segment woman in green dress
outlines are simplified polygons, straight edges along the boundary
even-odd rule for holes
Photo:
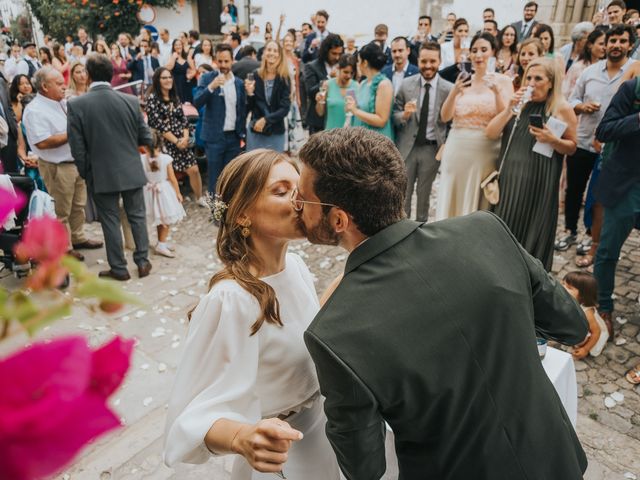
[[[564,155],[572,155],[576,149],[576,139],[577,119],[573,110],[561,93],[563,72],[557,61],[551,58],[538,58],[529,64],[523,78],[523,86],[514,96],[509,106],[496,116],[486,127],[485,132],[489,138],[496,139],[502,135],[502,147],[499,159],[504,158],[499,178],[500,200],[493,210],[507,225],[516,238],[529,253],[540,260],[548,272],[553,264],[554,239],[557,226],[558,213],[559,183]],[[551,116],[567,125],[561,137],[555,136],[546,124]],[[528,86],[532,87],[531,100],[522,107],[519,118],[514,112]],[[551,158],[532,151],[537,141],[553,148]],[[543,128],[537,128],[529,124],[533,115],[542,116]]]
[[[316,96],[316,113],[321,117],[325,116],[325,129],[341,128],[345,126],[346,115],[345,106],[345,96],[348,94],[354,96],[357,89],[358,85],[354,78],[356,71],[356,56],[344,54],[340,58],[338,64],[338,72],[337,76],[327,81],[326,87],[326,91],[320,90]]]
[[[393,89],[392,82],[384,75],[380,73],[386,62],[386,56],[380,47],[375,43],[370,43],[362,48],[358,53],[358,75],[366,77],[360,84],[356,94],[356,100],[349,96],[345,99],[346,111],[353,115],[352,125],[364,127],[378,132],[393,140],[393,130],[391,122],[391,115],[393,99]]]

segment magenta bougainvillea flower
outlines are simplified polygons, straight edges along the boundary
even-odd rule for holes
[[[24,195],[21,191],[17,190],[15,194],[5,189],[0,189],[0,229],[1,231],[5,222],[9,217],[10,214],[15,211],[19,211],[24,205],[26,200]]]
[[[58,262],[69,249],[68,232],[64,225],[58,220],[46,216],[33,219],[29,221],[24,230],[21,242],[15,247],[15,253],[19,260],[25,261],[30,259],[40,263],[53,262]]]
[[[75,336],[56,339],[48,343],[38,343],[26,348],[0,361],[0,461],[0,470],[3,478],[15,480],[31,480],[49,477],[57,473],[69,463],[84,445],[101,435],[119,426],[120,422],[116,414],[109,409],[106,403],[108,398],[119,386],[129,368],[134,341],[117,337],[97,350],[91,350],[84,337]]]

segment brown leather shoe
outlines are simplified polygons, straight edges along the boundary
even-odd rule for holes
[[[143,278],[149,275],[152,268],[152,264],[150,262],[146,262],[138,266],[138,268],[139,278]]]
[[[612,312],[610,312],[598,311],[599,314],[603,320],[607,327],[608,333],[609,333],[609,337],[608,341],[613,341],[613,333]]]
[[[84,255],[83,255],[79,252],[75,250],[69,250],[66,254],[78,260],[79,261],[84,261],[85,259]]]
[[[87,240],[85,241],[77,244],[73,244],[73,248],[77,250],[80,249],[98,249],[102,247],[103,246],[103,242],[95,240]]]
[[[131,278],[129,273],[119,274],[110,270],[106,270],[104,271],[100,271],[98,275],[99,277],[104,278],[110,278],[119,281],[126,281],[130,279]]]

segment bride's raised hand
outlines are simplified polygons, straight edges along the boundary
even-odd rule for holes
[[[303,434],[299,431],[294,429],[286,422],[277,418],[263,419],[254,425],[244,425],[235,435],[231,443],[231,451],[240,454],[248,461],[252,468],[260,472],[271,473],[281,472],[288,457],[287,453],[293,441],[302,440]]]

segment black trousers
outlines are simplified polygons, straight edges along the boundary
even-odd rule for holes
[[[573,234],[577,234],[577,227],[580,209],[586,186],[592,171],[598,154],[593,152],[578,148],[574,155],[567,157],[567,187],[565,191],[565,228]]]

